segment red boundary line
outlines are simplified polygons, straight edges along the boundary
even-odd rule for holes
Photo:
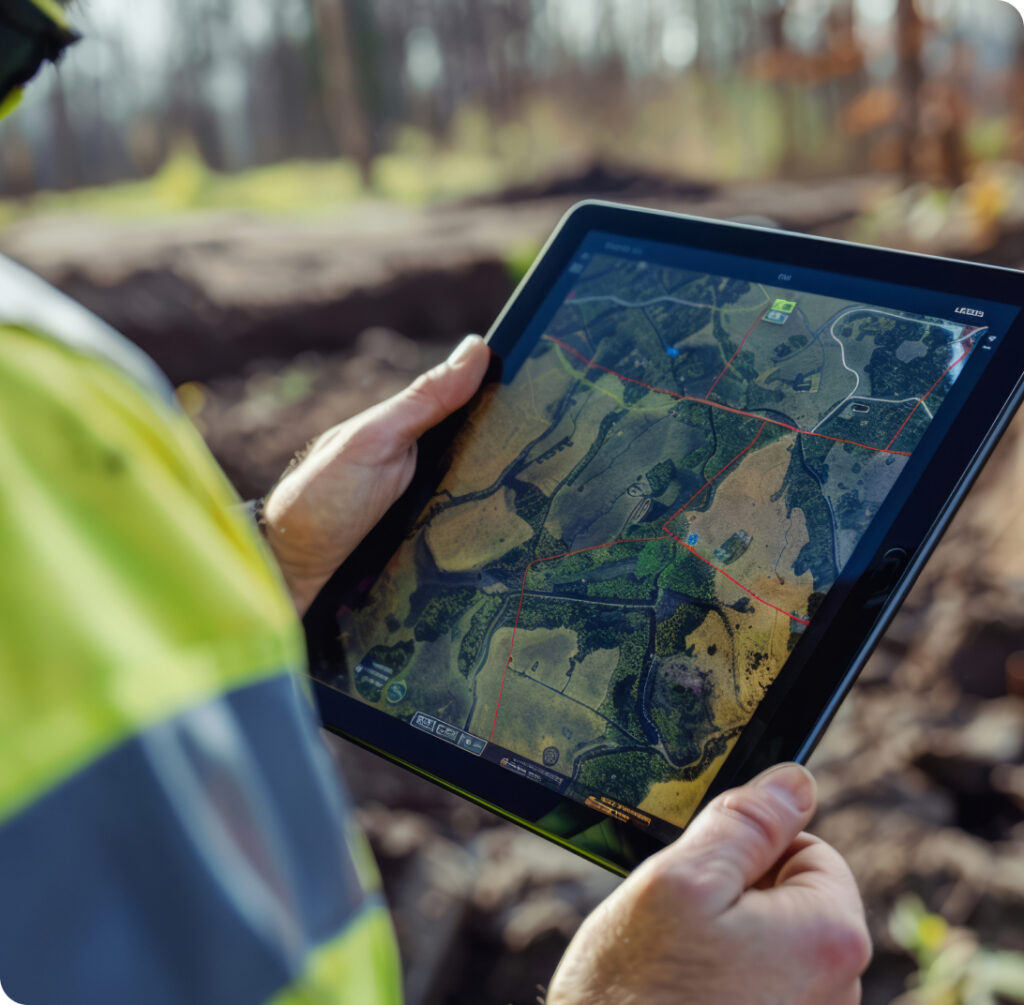
[[[719,569],[714,562],[709,560],[700,554],[680,537],[669,530],[669,525],[702,492],[711,486],[712,482],[724,471],[728,469],[756,444],[767,424],[767,420],[763,420],[760,427],[751,442],[742,449],[731,461],[687,499],[683,506],[670,516],[663,529],[669,536],[675,538],[683,547],[709,566],[743,591],[786,617],[803,625],[811,624],[792,613],[779,608],[775,604],[761,596],[732,577],[723,569]]]
[[[729,461],[699,489],[671,516],[662,528],[671,535],[668,527],[682,512],[722,474],[752,448],[759,438],[767,422],[762,421],[757,433],[751,442]]]
[[[728,360],[725,365],[708,390],[705,395],[705,399],[709,399],[711,394],[717,385],[731,365],[755,329],[767,313],[767,309],[762,311]]]
[[[952,363],[947,368],[933,384],[921,399],[920,398],[887,445],[887,450],[897,440],[915,413],[952,369],[966,358],[971,348],[967,347],[959,357]]]
[[[612,542],[589,546],[564,553],[535,559],[528,563],[524,570],[519,601],[514,621],[509,651],[497,698],[489,741],[493,741],[508,670],[513,658],[515,638],[525,597],[527,576],[531,568],[540,563],[552,561],[595,550],[613,547],[618,544],[648,543],[654,541],[674,539],[696,557],[712,567],[750,596],[769,607],[804,625],[809,623],[765,600],[699,554],[669,529],[669,524],[674,520],[704,491],[753,447],[762,434],[767,421],[762,419],[757,432],[749,444],[740,451],[714,475],[663,525],[664,535],[640,539],[620,539]]]
[[[806,430],[786,423],[742,410],[703,398],[698,398],[648,384],[634,378],[629,377],[589,360],[575,349],[554,336],[547,335],[543,337],[557,344],[591,367],[601,370],[612,375],[625,382],[635,383],[657,393],[662,393],[679,400],[689,401],[726,411],[787,429],[798,434],[817,437],[862,448],[867,450],[909,457],[910,452],[872,446],[859,442],[831,436],[810,430]]]
[[[970,346],[943,372],[914,407],[884,449],[807,430],[708,400],[711,393],[762,318],[763,312],[741,342],[709,389],[703,400],[650,385],[622,374],[589,360],[562,340],[549,335],[543,337],[559,345],[591,367],[604,371],[624,381],[633,383],[680,400],[686,400],[718,408],[762,422],[751,442],[738,453],[686,501],[663,526],[664,535],[640,539],[622,539],[532,560],[524,569],[518,606],[513,626],[509,652],[499,689],[489,741],[493,742],[504,686],[513,656],[515,638],[525,597],[527,575],[534,565],[620,544],[645,543],[672,538],[695,557],[709,566],[757,601],[806,627],[810,621],[801,618],[764,599],[698,552],[669,529],[669,525],[706,489],[755,445],[767,424],[774,424],[804,435],[811,435],[876,451],[910,456],[909,452],[895,451],[890,449],[918,409],[950,371],[968,355]]]
[[[671,535],[696,557],[710,566],[746,593],[763,604],[785,615],[792,620],[806,626],[810,622],[800,618],[771,603],[758,595],[738,581],[722,569],[699,554],[690,546],[681,541],[675,534]]]
[[[952,369],[968,355],[969,347],[946,369],[917,403],[885,448],[879,448],[806,430],[704,399],[699,399],[662,388],[658,388],[622,374],[589,360],[562,340],[546,335],[547,339],[559,345],[591,367],[604,371],[624,381],[635,383],[657,393],[663,393],[674,398],[704,404],[760,421],[761,425],[751,442],[729,461],[684,503],[663,526],[666,535],[641,539],[622,539],[533,560],[524,569],[519,602],[513,626],[509,652],[499,689],[489,741],[493,740],[508,669],[512,662],[515,638],[525,597],[527,575],[534,565],[620,544],[643,543],[672,538],[692,554],[760,603],[805,626],[810,622],[764,599],[698,552],[669,529],[669,525],[705,490],[754,446],[769,422],[800,434],[817,436],[875,451],[909,456],[909,453],[890,449],[917,410]],[[707,393],[710,394],[761,319],[759,316]]]

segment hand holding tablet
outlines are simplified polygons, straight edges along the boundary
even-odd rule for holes
[[[597,204],[582,204],[566,218],[488,336],[501,368],[464,413],[424,437],[414,484],[320,594],[306,621],[323,720],[329,727],[617,871],[626,871],[677,835],[703,801],[779,759],[805,760],[1017,403],[1024,352],[1013,331],[1024,293],[1016,273],[745,227]]]

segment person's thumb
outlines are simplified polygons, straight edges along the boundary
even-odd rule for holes
[[[742,787],[724,793],[707,805],[681,837],[664,854],[673,856],[672,869],[686,872],[689,889],[699,891],[700,909],[712,916],[720,914],[775,866],[812,817],[816,807],[816,785],[810,773],[802,766],[789,763],[773,767]]]
[[[418,378],[407,388],[385,403],[391,421],[396,424],[396,431],[402,441],[413,441],[466,404],[479,388],[490,361],[490,352],[480,335],[470,335],[463,339],[447,359]]]

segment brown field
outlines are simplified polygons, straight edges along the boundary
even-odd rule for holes
[[[728,724],[723,717],[715,720],[721,726],[745,722],[763,697],[765,691],[777,674],[788,654],[787,644],[793,623],[782,614],[752,601],[752,609],[742,613],[729,610],[727,614],[734,627],[735,637],[742,638],[743,644],[737,655],[736,692],[738,703],[735,720]],[[754,666],[758,653],[764,658]]]
[[[514,663],[516,669],[561,692],[568,680],[567,672],[571,658],[577,651],[577,634],[569,630],[536,629],[517,631],[515,644]]]
[[[512,630],[511,626],[497,630],[492,633],[487,659],[475,677],[474,684],[476,702],[471,721],[466,728],[477,735],[485,738],[489,736],[494,716],[495,708],[509,652]]]
[[[716,612],[711,612],[697,629],[688,636],[685,642],[694,648],[695,655],[692,659],[684,656],[677,659],[671,658],[663,661],[666,670],[677,664],[691,665],[701,673],[712,686],[712,706],[716,711],[715,725],[720,726],[731,723],[737,714],[740,698],[735,671],[734,643],[729,633],[730,626]],[[714,653],[709,653],[708,648],[715,649]]]
[[[444,511],[431,521],[426,532],[426,542],[440,570],[453,572],[472,570],[486,565],[531,538],[533,534],[532,528],[513,511],[509,490],[502,488],[485,499],[458,505]]]
[[[813,579],[808,571],[797,577],[792,570],[794,561],[809,537],[802,511],[796,510],[787,518],[785,497],[780,491],[789,463],[794,436],[785,438],[748,454],[719,481],[711,509],[705,513],[697,512],[680,517],[671,528],[679,537],[695,532],[701,535],[696,549],[702,557],[714,562],[713,552],[735,532],[743,529],[753,537],[743,556],[725,567],[728,573],[766,601],[802,617],[806,615],[807,600],[813,591]]]
[[[560,366],[550,364],[550,354],[542,360],[528,359],[519,372],[528,379],[529,394],[512,394],[504,386],[492,387],[485,391],[474,417],[467,425],[466,435],[460,438],[459,455],[441,487],[456,496],[484,489],[499,477],[507,464],[532,440],[542,434],[549,424],[543,403],[556,402],[566,391],[573,377]],[[478,425],[485,415],[487,420],[482,429]]]
[[[595,650],[575,666],[565,693],[588,706],[595,709],[600,706],[606,696],[610,680],[617,664],[619,656],[619,648]]]
[[[552,434],[545,438],[533,451],[533,456],[539,456],[566,436],[571,434],[573,442],[542,462],[529,464],[520,475],[522,479],[531,483],[550,496],[591,448],[592,440],[587,431],[596,431],[602,419],[616,407],[615,402],[605,395],[590,395],[574,419],[578,407],[571,409]]]
[[[603,719],[569,698],[558,695],[524,674],[510,669],[505,678],[494,741],[540,763],[544,749],[549,746],[558,747],[561,757],[555,769],[565,770],[569,764],[570,752],[603,736],[607,724]],[[511,628],[494,632],[489,659],[476,678],[477,703],[468,730],[489,739],[511,638]],[[529,633],[538,637],[545,634],[550,641],[556,635],[548,630]],[[517,657],[521,633],[517,633],[516,645]]]
[[[369,602],[355,622],[356,640],[345,640],[346,649],[352,648],[364,651],[373,645],[385,641],[388,635],[385,623],[387,616],[393,614],[403,626],[410,615],[410,598],[417,585],[413,556],[414,544],[404,540],[397,553],[374,585]]]
[[[728,753],[732,748],[734,740],[721,756],[714,759],[706,772],[693,781],[669,781],[653,785],[645,799],[640,804],[639,809],[657,816],[683,827],[688,822],[714,777],[720,769]]]

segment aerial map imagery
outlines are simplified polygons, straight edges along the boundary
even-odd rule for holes
[[[981,327],[600,253],[578,255],[570,291],[511,380],[485,389],[455,445],[454,461],[419,519],[357,609],[341,608],[336,619],[350,665],[329,684],[473,756],[480,756],[620,820],[648,827],[654,819],[683,827],[868,526],[985,330]]]

